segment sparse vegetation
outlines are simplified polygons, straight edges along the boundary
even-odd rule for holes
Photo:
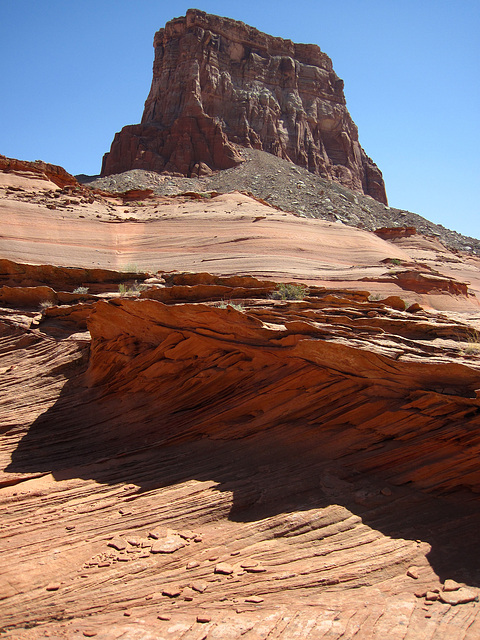
[[[125,273],[140,273],[141,271],[137,264],[133,263],[128,263],[121,268],[121,271]]]
[[[78,294],[87,294],[89,290],[89,288],[88,287],[80,286],[73,290],[73,293]]]
[[[48,308],[50,308],[54,306],[54,304],[52,301],[48,300],[44,300],[39,305],[41,310],[44,311]]]
[[[276,290],[271,295],[272,299],[283,300],[303,300],[308,294],[308,288],[304,285],[300,285],[289,283],[281,283],[277,285]]]
[[[133,284],[129,285],[122,283],[118,285],[118,292],[122,295],[132,297],[139,297],[140,292],[148,289],[148,285],[135,281]]]
[[[246,309],[245,308],[242,304],[229,301],[222,300],[214,305],[218,308],[220,308],[224,309],[230,307],[238,311],[242,312]]]
[[[402,265],[402,260],[397,258],[392,258],[390,261],[392,265],[398,266]]]
[[[480,354],[480,332],[474,328],[470,328],[467,333],[465,341],[469,344],[462,350],[464,354],[469,355],[473,355]]]

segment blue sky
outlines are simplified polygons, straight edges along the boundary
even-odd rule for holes
[[[408,209],[465,234],[480,237],[479,189],[480,185],[480,0],[295,0],[257,1],[205,0],[198,2],[146,0],[0,0],[0,68],[3,90],[0,102],[0,154],[27,160],[41,159],[64,166],[70,173],[98,174],[103,153],[108,151],[115,132],[125,125],[139,122],[150,86],[153,57],[153,34],[170,19],[182,15],[191,7],[238,19],[270,34],[300,42],[317,43],[332,59],[336,72],[344,81],[348,108],[358,127],[361,145],[383,172],[391,206]]]

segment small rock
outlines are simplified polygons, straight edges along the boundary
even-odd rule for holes
[[[181,594],[182,590],[180,587],[176,586],[167,586],[169,587],[165,587],[162,591],[162,595],[167,596],[172,598],[177,597]]]
[[[228,575],[233,574],[234,570],[232,566],[230,564],[223,562],[216,564],[214,572],[218,574]]]
[[[84,630],[83,633],[84,636],[87,637],[93,637],[97,635],[97,632],[93,630]]]
[[[126,617],[130,617],[132,614],[131,610],[125,610],[123,613],[124,616]]]
[[[160,620],[163,621],[167,621],[171,620],[171,616],[166,614],[160,614],[156,617]]]
[[[186,565],[186,569],[192,569],[197,567],[201,565],[200,564],[198,561],[191,561]]]
[[[119,551],[126,549],[127,545],[126,541],[122,538],[116,537],[107,543],[107,546],[112,547],[115,549]]]
[[[245,568],[245,571],[251,573],[260,573],[265,572],[268,570],[264,567],[259,565],[254,567]]]
[[[199,543],[203,541],[203,540],[202,536],[196,536],[194,540],[195,543]]]
[[[407,572],[407,576],[408,576],[416,580],[419,578],[419,574],[418,569],[416,566],[412,566],[408,568]]]
[[[443,590],[444,592],[448,592],[455,591],[461,588],[461,585],[455,581],[451,579],[446,579],[443,586]]]
[[[392,494],[392,492],[390,488],[388,487],[384,487],[383,489],[382,487],[381,493],[385,496],[391,496]]]
[[[196,581],[191,584],[191,588],[196,591],[200,593],[204,593],[209,585],[205,582],[201,581]]]
[[[46,590],[49,591],[55,591],[59,590],[61,585],[60,584],[59,582],[55,582],[47,585]]]
[[[195,593],[193,589],[189,587],[187,587],[183,590],[182,594],[182,598],[183,597],[185,601],[192,601],[194,597]]]
[[[443,592],[438,596],[440,600],[444,603],[452,605],[464,604],[469,602],[478,601],[478,593],[472,589],[469,589],[465,587],[461,587],[457,590],[448,592]]]
[[[419,598],[423,598],[426,596],[427,590],[423,589],[424,590],[420,589],[420,590],[414,592],[415,597]]]
[[[432,591],[427,591],[426,595],[425,597],[426,601],[430,601],[432,602],[437,600],[438,598],[438,594]]]
[[[179,535],[173,535],[166,538],[158,540],[154,542],[150,550],[151,553],[164,553],[168,554],[173,553],[178,550],[186,546],[182,539]]]
[[[182,537],[183,539],[188,540],[192,540],[196,538],[197,537],[197,533],[193,532],[190,530],[181,530],[183,531],[178,531],[178,535]]]
[[[199,623],[209,623],[211,620],[211,616],[201,614],[197,616],[196,621]]]
[[[111,566],[111,562],[105,561],[101,561],[103,562],[99,562],[97,566],[100,568],[103,568]]]
[[[132,546],[137,547],[141,546],[141,544],[142,540],[139,538],[131,536],[132,537],[127,537],[126,540],[127,543]]]
[[[208,559],[208,561],[213,562],[217,561],[219,557],[220,556],[210,556]]]
[[[240,555],[241,552],[239,551],[235,551],[230,554],[232,556],[236,556]]]
[[[75,529],[75,525],[68,525],[70,526],[66,526],[66,530],[69,531],[71,531]]]
[[[246,598],[245,597],[245,602],[258,604],[264,601],[264,599],[259,596],[251,596]]]

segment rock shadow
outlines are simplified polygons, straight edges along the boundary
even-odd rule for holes
[[[365,524],[387,536],[428,542],[432,546],[427,558],[441,581],[448,578],[480,587],[480,557],[477,552],[480,521],[478,498],[468,493],[442,497],[425,493],[412,486],[387,486],[380,474],[361,473],[345,458],[330,459],[317,441],[318,429],[299,424],[277,424],[262,432],[231,440],[191,433],[195,418],[194,411],[186,411],[183,417],[162,416],[161,399],[152,402],[152,394],[105,395],[102,388],[90,389],[85,384],[85,364],[69,370],[70,376],[55,404],[32,423],[17,445],[6,471],[13,474],[50,473],[59,481],[74,478],[91,479],[104,484],[126,483],[136,485],[139,492],[152,491],[191,480],[216,482],[218,491],[231,493],[227,516],[235,522],[253,522],[272,516],[337,504],[360,516]]]

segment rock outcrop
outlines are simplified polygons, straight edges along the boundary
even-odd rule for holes
[[[334,72],[330,58],[316,45],[298,44],[262,33],[243,23],[190,9],[184,17],[174,19],[156,33],[154,40],[155,56],[152,87],[146,102],[141,124],[128,126],[115,136],[110,152],[103,157],[102,176],[137,168],[188,176],[207,175],[213,169],[227,169],[242,161],[235,144],[263,150],[307,168],[315,173],[386,203],[386,194],[381,172],[359,145],[357,128],[347,111],[342,82]]]
[[[32,162],[15,159],[0,155],[0,171],[7,173],[13,173],[42,179],[50,181],[60,188],[68,186],[79,186],[77,180],[62,167],[57,165],[53,165],[39,160]]]
[[[249,277],[171,273],[164,276],[169,305],[154,299],[155,289],[143,292],[141,299],[118,297],[50,308],[41,318],[22,308],[0,309],[0,421],[2,433],[0,444],[0,588],[2,636],[14,640],[141,637],[170,639],[215,637],[224,639],[309,637],[324,640],[397,637],[476,638],[480,632],[478,531],[480,371],[477,348],[467,342],[475,327],[443,316],[394,310],[398,299],[368,301],[368,294],[310,287],[304,301],[267,300],[274,283]],[[249,294],[241,311],[210,302],[223,293],[231,297]],[[41,270],[40,276],[51,286],[61,273]]]

